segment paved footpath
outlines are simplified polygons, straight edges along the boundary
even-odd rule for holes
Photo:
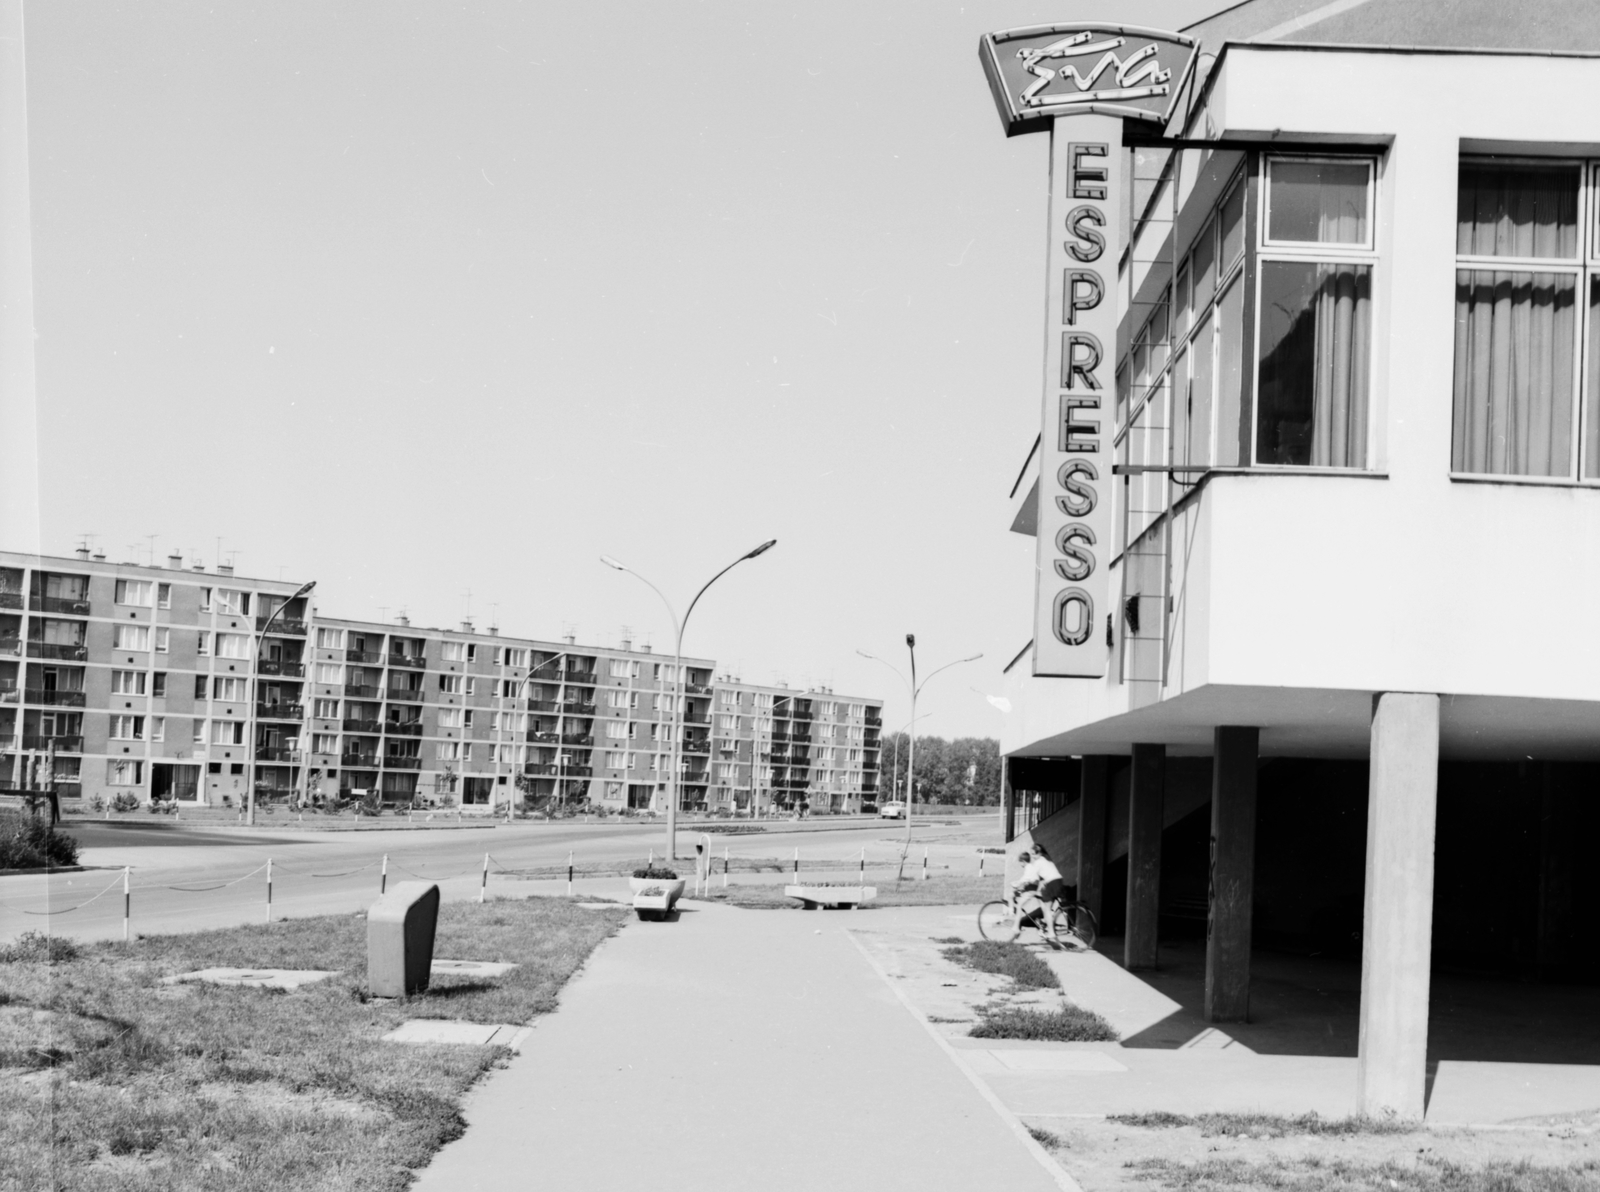
[[[992,1187],[1014,1192],[1053,1192],[1075,1186],[949,1056],[942,1045],[906,1008],[847,933],[854,912],[783,913],[690,903],[677,922],[632,922],[600,948],[562,994],[558,1012],[540,1018],[518,1056],[475,1088],[466,1105],[467,1132],[420,1173],[418,1192],[567,1187],[594,1192],[754,1187],[850,1192]]]

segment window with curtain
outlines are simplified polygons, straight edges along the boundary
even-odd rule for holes
[[[1375,163],[1369,159],[1268,159],[1266,163],[1260,263],[1258,278],[1255,417],[1255,463],[1264,465],[1358,468],[1367,467],[1371,347],[1371,309],[1374,256],[1373,199]]]
[[[1578,216],[1584,170],[1577,164],[1466,160],[1459,170],[1452,443],[1453,473],[1571,478],[1578,463],[1579,387],[1578,357],[1583,313],[1579,291],[1585,273]],[[1583,474],[1597,475],[1597,454],[1591,415]],[[1597,297],[1591,280],[1590,310]]]

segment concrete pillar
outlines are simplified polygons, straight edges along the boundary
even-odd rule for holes
[[[1158,962],[1158,930],[1161,841],[1164,819],[1165,745],[1135,744],[1132,749],[1132,768],[1130,786],[1126,925],[1124,944],[1124,962],[1127,969],[1154,968]]]
[[[1219,726],[1214,729],[1214,744],[1210,848],[1209,903],[1204,1007],[1207,1022],[1248,1022],[1259,733],[1257,727]]]
[[[1081,758],[1078,836],[1077,897],[1099,921],[1103,912],[1107,814],[1110,779],[1110,757],[1102,755],[1088,755]]]
[[[36,554],[40,549],[37,423],[35,372],[27,93],[22,0],[0,0],[0,543],[8,550]]]
[[[1004,842],[1008,844],[1015,838],[1015,795],[1011,780],[1010,758],[1002,758],[1002,770],[1001,781],[1003,808],[1003,820],[1002,825]]]
[[[1357,1112],[1370,1115],[1393,1113],[1412,1120],[1423,1117],[1427,1050],[1438,763],[1439,699],[1434,694],[1384,693],[1375,698],[1372,722],[1358,1065]]]

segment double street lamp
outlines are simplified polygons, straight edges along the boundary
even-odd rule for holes
[[[910,658],[910,680],[892,664],[874,655],[858,649],[857,653],[863,657],[879,662],[887,667],[899,677],[910,695],[911,707],[911,716],[907,726],[909,730],[906,793],[906,851],[910,848],[912,832],[912,816],[914,797],[915,722],[918,718],[916,710],[917,699],[921,691],[937,674],[956,665],[977,660],[982,657],[981,653],[947,663],[929,674],[918,684],[917,677],[914,634],[907,633],[906,640]]]
[[[680,622],[673,606],[660,589],[645,577],[609,556],[601,556],[601,563],[616,570],[634,575],[654,591],[666,607],[673,622],[675,632],[673,717],[670,758],[671,776],[667,806],[667,859],[676,860],[676,820],[681,782],[680,761],[684,691],[682,660],[682,642],[687,623],[700,597],[721,577],[740,563],[758,557],[776,544],[776,538],[765,542],[736,559],[717,573],[700,588]]]

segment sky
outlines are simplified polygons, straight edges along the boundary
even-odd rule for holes
[[[999,736],[1001,670],[1031,639],[1033,540],[1009,533],[1008,493],[1039,428],[1047,137],[1004,138],[976,56],[981,33],[1024,25],[1091,18],[1175,29],[1225,5],[1219,0],[1065,4],[888,2],[578,4],[47,0],[26,10],[44,550],[67,554],[86,534],[115,560],[232,558],[242,575],[314,579],[324,615],[499,625],[506,634],[673,648],[672,618],[649,587],[598,562],[609,554],[650,579],[682,611],[703,582],[766,538],[778,546],[720,579],[694,610],[683,649],[745,679],[885,698],[886,730],[910,716],[903,680],[861,650],[906,669],[905,634],[916,633],[919,673],[980,653],[932,680],[919,702],[919,733]]]

